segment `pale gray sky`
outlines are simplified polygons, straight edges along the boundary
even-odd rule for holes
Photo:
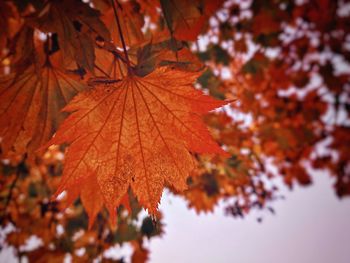
[[[214,214],[203,215],[197,216],[193,210],[188,210],[185,203],[179,198],[167,195],[164,196],[161,205],[161,209],[164,213],[165,231],[165,235],[161,238],[157,238],[150,242],[151,258],[152,263],[168,263],[207,262],[224,263],[228,262],[247,263],[327,263],[331,262],[342,263],[350,263],[350,198],[342,200],[337,199],[331,186],[331,182],[328,176],[324,174],[318,174],[315,179],[315,183],[310,187],[304,188],[297,187],[293,192],[285,191],[286,200],[276,201],[273,206],[278,214],[274,216],[268,213],[263,213],[264,219],[262,223],[257,223],[256,219],[259,214],[253,213],[244,220],[236,219],[223,215],[223,209],[218,208]]]

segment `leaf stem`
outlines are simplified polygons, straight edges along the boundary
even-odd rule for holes
[[[123,48],[125,56],[126,63],[128,68],[128,72],[132,71],[131,70],[130,61],[127,53],[126,46],[124,38],[121,27],[120,22],[117,11],[116,5],[114,0],[111,0],[112,5],[115,17],[117,24],[118,29],[120,38],[122,43]]]

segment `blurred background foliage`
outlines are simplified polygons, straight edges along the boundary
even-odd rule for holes
[[[212,211],[219,202],[224,202],[227,215],[243,217],[252,209],[261,209],[273,212],[272,201],[280,197],[274,182],[279,178],[291,189],[295,184],[310,185],[316,170],[324,170],[333,178],[335,194],[340,198],[350,195],[350,117],[350,1],[333,0],[213,1],[208,0],[184,1],[130,0],[117,3],[121,16],[121,24],[136,73],[143,76],[162,66],[172,66],[185,70],[205,68],[196,86],[216,98],[232,100],[231,104],[206,116],[205,121],[216,141],[230,154],[230,158],[196,155],[199,167],[188,180],[188,190],[183,193],[172,192],[183,197],[188,206],[199,213]],[[25,151],[11,150],[4,136],[2,140],[2,159],[0,171],[1,247],[14,247],[18,259],[26,258],[31,262],[61,262],[68,257],[74,262],[88,262],[94,259],[98,262],[146,262],[149,252],[144,245],[146,240],[163,234],[164,230],[161,212],[154,219],[141,209],[130,190],[126,204],[117,210],[117,226],[109,225],[107,211],[99,213],[93,226],[89,229],[87,215],[79,199],[69,206],[64,195],[54,202],[50,199],[59,184],[64,158],[64,147],[51,147],[46,153],[40,154],[29,148]],[[108,0],[77,1],[4,0],[0,2],[0,44],[1,58],[0,97],[19,78],[31,70],[42,80],[42,61],[49,61],[82,85],[87,85],[90,77],[108,76],[117,79],[125,74],[122,52],[108,43],[121,47],[121,40],[116,28],[112,6]],[[129,244],[133,251],[130,259],[114,259],[105,257],[109,248],[119,249],[122,244]],[[2,107],[0,123],[7,118]],[[38,244],[30,249],[29,242]],[[64,25],[57,23],[62,18]]]

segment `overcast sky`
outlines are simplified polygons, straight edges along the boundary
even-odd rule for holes
[[[179,198],[167,195],[163,197],[161,208],[164,213],[165,231],[165,235],[161,238],[157,238],[150,242],[151,256],[151,262],[158,263],[165,262],[169,263],[176,262],[203,262],[272,263],[327,263],[331,262],[344,263],[350,263],[350,199],[339,200],[332,189],[330,179],[324,174],[320,174],[315,178],[315,182],[311,187],[303,188],[298,187],[291,192],[285,191],[286,200],[276,201],[273,205],[277,214],[274,216],[266,212],[262,223],[257,223],[256,219],[259,214],[254,213],[243,220],[230,217],[223,215],[223,209],[218,208],[214,214],[198,216],[193,210],[188,210],[185,203]]]

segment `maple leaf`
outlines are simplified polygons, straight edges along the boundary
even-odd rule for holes
[[[118,11],[117,11],[120,15],[120,22],[122,30],[125,36],[125,41],[126,45],[131,46],[141,43],[144,39],[144,36],[141,30],[144,24],[144,19],[140,12],[140,5],[135,1],[122,2],[118,3]],[[113,41],[115,44],[121,46],[122,44],[115,17],[115,14],[113,8],[108,9],[110,10],[106,10],[102,19],[109,30]]]
[[[222,0],[215,1],[201,0],[190,1],[182,0],[175,1],[171,0],[160,0],[161,5],[165,20],[168,28],[171,34],[176,38],[180,40],[189,41],[195,41],[200,33],[202,32],[204,27],[208,21],[211,15],[220,8],[223,2]]]
[[[100,13],[96,10],[91,8],[86,4],[79,1],[63,0],[65,1],[56,1],[48,2],[40,12],[39,18],[30,20],[31,23],[42,31],[48,33],[57,33],[59,46],[65,57],[68,57],[75,60],[80,66],[93,72],[95,59],[94,48],[94,40],[93,35],[101,37],[104,41],[110,41],[110,34],[103,22],[99,19]]]
[[[128,53],[129,61],[134,73],[139,76],[142,77],[154,71],[156,67],[168,66],[182,70],[197,72],[205,67],[203,65],[196,55],[194,55],[191,51],[175,40],[166,38],[166,40],[154,43],[148,43],[140,47],[131,49]],[[95,76],[106,78],[106,76],[115,79],[120,79],[127,75],[128,69],[126,64],[119,60],[123,59],[125,63],[124,54],[113,46],[114,45],[106,44],[100,47],[95,50],[96,56],[95,66],[97,70]],[[96,81],[97,77],[93,77],[90,81]]]
[[[59,69],[53,67],[50,63],[47,63],[37,71],[36,66],[33,65],[29,67],[20,75],[12,74],[0,78],[0,137],[2,138],[1,147],[5,156],[11,151],[21,154],[27,152],[30,154],[49,140],[52,135],[66,114],[59,112],[77,92],[87,88],[84,84],[77,81],[72,75],[64,73]]]
[[[155,213],[164,187],[168,185],[179,191],[186,189],[186,180],[190,173],[195,167],[195,162],[190,152],[201,153],[226,153],[213,141],[200,116],[210,111],[227,103],[216,100],[193,88],[192,84],[200,74],[165,68],[160,68],[143,78],[134,75],[130,75],[124,79],[112,85],[99,85],[95,89],[80,93],[64,110],[72,113],[62,124],[57,133],[48,144],[71,143],[67,150],[62,180],[55,196],[66,190],[77,187],[89,176],[95,177],[105,205],[113,216],[115,207],[119,206],[121,199],[130,187],[140,203],[145,208],[151,213]]]
[[[134,68],[134,72],[139,76],[144,76],[150,73],[156,68],[160,66],[172,66],[170,67],[183,70],[196,72],[203,69],[203,65],[198,58],[189,50],[185,48],[181,47],[174,47],[174,50],[170,49],[172,40],[167,40],[154,44],[150,43],[137,50],[137,63]]]

